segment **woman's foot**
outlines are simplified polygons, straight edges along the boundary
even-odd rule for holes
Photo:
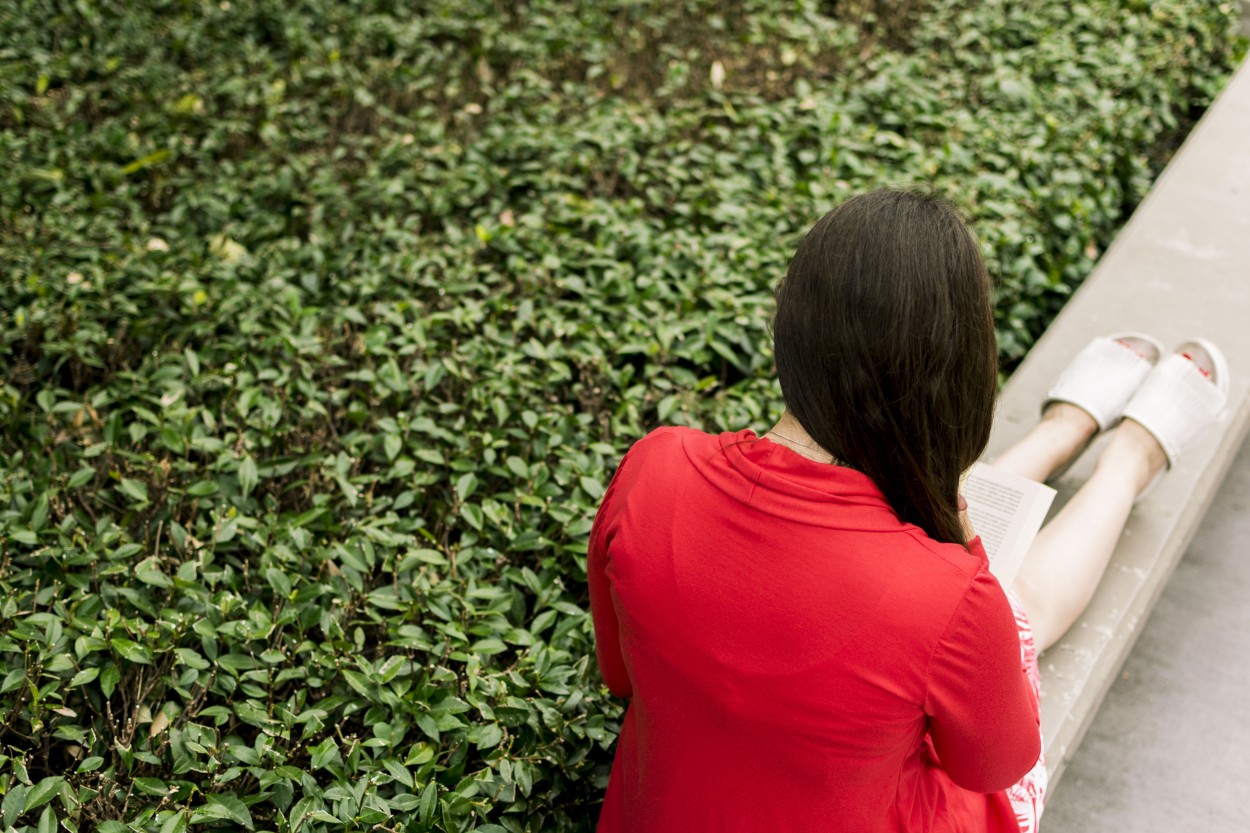
[[[1054,448],[1057,462],[1046,475],[1046,480],[1066,466],[1087,447],[1094,436],[1100,429],[1098,422],[1088,411],[1071,403],[1060,401],[1053,401],[1046,404],[1039,426],[1046,425],[1049,432],[1049,440]],[[1160,358],[1159,351],[1153,340],[1141,335],[1122,334],[1114,339],[1115,346],[1130,351],[1142,360],[1153,366]]]
[[[1124,471],[1133,471],[1138,498],[1154,483],[1180,452],[1204,427],[1215,419],[1222,408],[1227,385],[1225,363],[1214,346],[1194,341],[1185,343],[1168,360],[1175,368],[1170,388],[1164,388],[1161,379],[1144,383],[1142,394],[1129,403],[1124,417],[1097,463],[1098,470],[1108,466]],[[1158,431],[1172,432],[1170,454]],[[1194,411],[1180,409],[1181,402],[1188,402]]]
[[[1086,448],[1104,426],[1093,415],[1099,412],[1109,424],[1120,417],[1119,411],[1159,357],[1159,348],[1150,336],[1133,333],[1121,333],[1092,341],[1060,375],[1044,404],[1040,420],[1026,436],[994,461],[994,466],[1042,484],[1067,468]]]
[[[1040,421],[1024,438],[995,461],[995,466],[1032,480],[1044,482],[1060,475],[1088,446],[1095,434],[1115,424],[1125,404],[1159,359],[1160,348],[1156,339],[1141,333],[1124,332],[1094,339],[1070,362],[1047,395]]]
[[[1161,357],[1161,347],[1156,339],[1146,334],[1129,332],[1095,338],[1078,353],[1060,375],[1049,392],[1042,410],[1048,412],[1055,402],[1076,405],[1090,416],[1099,430],[1106,430],[1116,424],[1124,407]]]

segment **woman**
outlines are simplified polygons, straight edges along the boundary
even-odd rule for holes
[[[997,358],[988,277],[975,240],[952,208],[938,197],[887,190],[852,199],[821,219],[803,239],[778,290],[773,342],[786,413],[765,435],[661,428],[633,446],[614,476],[591,533],[588,566],[600,669],[611,692],[630,699],[599,824],[599,831],[1011,831],[1033,829],[1044,789],[1036,684],[1036,652],[1059,637],[1087,602],[1137,495],[1214,412],[1224,379],[1215,348],[1198,344],[1162,362],[1151,339],[1131,335],[1090,345],[1057,387],[1037,427],[998,464],[1043,481],[1127,409],[1137,421],[1121,421],[1091,480],[1039,536],[1021,571],[1014,606],[987,568],[984,550],[960,510],[959,480],[988,442],[997,387]],[[1201,385],[1209,409],[1179,416],[1168,411],[1169,395]]]

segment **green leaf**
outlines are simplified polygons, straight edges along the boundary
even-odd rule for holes
[[[471,650],[476,654],[483,655],[493,655],[507,650],[507,646],[504,642],[497,638],[484,638],[474,643]]]
[[[661,422],[667,422],[674,411],[676,411],[680,404],[680,398],[674,395],[670,395],[661,399],[657,406],[657,419]]]
[[[57,792],[65,779],[61,776],[49,776],[44,778],[31,788],[26,796],[24,812],[29,812],[41,806],[51,800]]]
[[[168,588],[173,586],[173,581],[160,570],[155,559],[148,559],[136,567],[135,575],[142,583],[152,586]]]
[[[131,662],[148,665],[152,663],[151,653],[149,649],[125,638],[113,638],[108,641],[114,650],[124,659]]]
[[[188,369],[193,377],[197,377],[200,372],[200,361],[197,353],[188,346],[184,350],[184,355]]]
[[[438,791],[436,781],[431,781],[424,789],[421,794],[419,813],[420,820],[423,825],[429,824],[432,819],[437,806],[437,799]]]
[[[47,806],[44,810],[40,817],[37,827],[37,833],[54,833],[57,829],[57,818],[52,806]]]
[[[19,816],[25,811],[26,805],[27,787],[19,783],[10,787],[3,800],[0,804],[0,812],[7,827],[15,825]]]
[[[333,824],[338,824],[341,820],[323,810],[318,809],[309,813],[307,818],[311,820],[325,822]]]
[[[502,740],[504,735],[502,730],[498,724],[493,723],[478,727],[471,734],[471,741],[480,749],[486,749],[496,747]]]
[[[341,754],[333,738],[326,738],[320,743],[309,748],[311,759],[311,766],[313,770],[325,768],[341,761]]]
[[[190,668],[197,670],[205,670],[210,667],[210,663],[198,652],[192,649],[178,648],[175,651],[180,663]]]
[[[109,663],[102,668],[99,678],[101,689],[106,697],[111,697],[116,685],[120,680],[120,671],[115,664]]]
[[[349,506],[354,507],[358,501],[359,491],[347,478],[341,475],[335,475],[334,478]]]
[[[236,796],[225,794],[212,794],[205,796],[207,803],[204,807],[199,808],[198,813],[238,823],[250,830],[254,829],[254,824],[248,807]]]
[[[392,777],[410,789],[415,786],[414,780],[411,772],[399,762],[392,759],[384,759],[383,766]]]
[[[414,551],[410,556],[412,558],[423,563],[438,566],[446,566],[448,562],[442,553],[436,550],[425,548]]]
[[[468,472],[460,477],[457,481],[456,487],[456,491],[459,501],[463,503],[469,497],[473,494],[477,487],[479,482],[477,476],[472,472]]]
[[[405,793],[392,797],[386,801],[393,811],[408,812],[419,809],[420,803],[420,796],[409,793]]]
[[[379,682],[383,684],[391,682],[403,669],[404,664],[406,660],[404,656],[398,655],[394,655],[387,658],[380,667],[376,670],[376,677]]]
[[[104,764],[104,758],[99,756],[91,756],[84,759],[79,765],[76,772],[92,772],[97,770]]]
[[[35,502],[31,512],[30,521],[30,525],[33,530],[38,531],[42,529],[47,519],[49,508],[48,494],[44,491]]]
[[[100,669],[97,667],[90,667],[78,671],[71,679],[68,684],[68,688],[86,684],[95,680],[100,675]]]
[[[217,493],[219,489],[216,483],[210,480],[201,480],[194,483],[186,489],[187,494],[193,497],[205,497]]]
[[[461,514],[470,527],[481,532],[484,522],[484,515],[480,506],[476,504],[467,503],[460,506]]]
[[[164,796],[168,795],[169,791],[167,784],[161,779],[149,777],[134,778],[134,785],[140,792],[157,796]]]
[[[79,488],[95,478],[96,473],[95,469],[88,467],[84,467],[79,469],[72,475],[67,483],[67,488],[72,490]]]
[[[447,462],[443,454],[433,449],[425,448],[417,448],[412,451],[413,455],[419,459],[432,465],[441,466]]]
[[[161,441],[165,448],[179,455],[183,454],[185,450],[185,444],[180,434],[175,430],[168,426],[161,428],[160,435]]]
[[[185,812],[179,810],[170,815],[161,826],[160,833],[185,833],[188,826],[188,821]]]
[[[266,580],[278,595],[283,598],[289,598],[292,591],[292,585],[290,579],[285,572],[276,568],[267,568],[264,572]]]
[[[243,458],[238,470],[238,479],[242,495],[246,498],[258,483],[259,477],[257,465],[251,455]]]
[[[124,478],[120,482],[118,489],[123,493],[139,503],[144,504],[148,502],[148,493],[146,484],[136,480]]]
[[[420,729],[429,737],[434,741],[438,741],[440,737],[440,732],[437,721],[430,715],[425,713],[417,713],[414,719]]]
[[[25,529],[23,530],[16,530],[9,535],[14,540],[31,546],[38,544],[38,537],[34,530]]]
[[[344,670],[342,674],[344,678],[353,689],[363,696],[370,697],[370,685],[368,679],[362,674],[358,672],[350,670]]]

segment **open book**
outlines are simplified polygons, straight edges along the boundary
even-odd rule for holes
[[[962,493],[968,504],[969,515],[976,533],[981,537],[990,561],[990,569],[1003,587],[1009,587],[1029,547],[1039,531],[1056,493],[1052,488],[978,462],[965,477]]]

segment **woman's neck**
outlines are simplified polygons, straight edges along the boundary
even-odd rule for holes
[[[836,458],[816,443],[793,415],[787,410],[773,427],[766,432],[765,436],[816,462],[829,463],[837,463]]]

